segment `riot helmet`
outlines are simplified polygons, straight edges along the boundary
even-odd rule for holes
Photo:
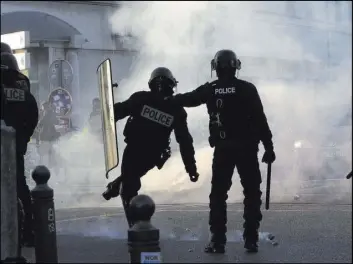
[[[22,89],[30,91],[30,82],[28,78],[28,77],[21,73],[15,56],[11,53],[6,52],[2,52],[1,55],[1,72],[2,74],[6,72],[6,75],[2,75],[2,82],[13,82],[13,80],[20,81],[21,83],[21,87]]]
[[[224,78],[230,78],[235,76],[236,70],[240,70],[241,68],[241,62],[237,57],[235,53],[231,50],[219,50],[215,55],[214,59],[211,60],[211,75],[213,70],[215,70],[217,74],[217,77],[221,79]]]
[[[9,70],[13,70],[19,72],[19,69],[17,61],[15,57],[12,53],[6,52],[1,52],[1,69]]]
[[[169,96],[173,95],[174,91],[174,88],[176,88],[178,82],[174,77],[172,73],[168,68],[164,67],[159,67],[152,71],[148,84],[152,92],[157,92],[162,94],[165,96]]]
[[[12,54],[13,53],[11,48],[7,43],[1,42],[1,53],[8,53]]]

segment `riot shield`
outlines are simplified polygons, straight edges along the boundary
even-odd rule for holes
[[[114,114],[114,99],[112,77],[111,63],[110,59],[105,59],[99,66],[97,70],[98,80],[98,84],[101,107],[102,126],[102,130],[104,146],[105,161],[106,177],[108,180],[108,173],[113,169],[117,167],[119,163],[118,151],[117,136]]]

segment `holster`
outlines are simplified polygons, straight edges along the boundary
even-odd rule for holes
[[[162,169],[162,168],[166,162],[171,156],[171,150],[169,145],[161,154],[161,156],[159,160],[158,160],[156,165],[159,170]]]

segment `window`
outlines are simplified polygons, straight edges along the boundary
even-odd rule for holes
[[[348,35],[337,32],[330,32],[330,39],[329,51],[328,55],[330,62],[330,64],[339,64],[348,59],[352,60],[351,59],[352,55],[352,35]]]
[[[322,22],[327,20],[327,1],[313,1],[312,3],[311,1],[312,9],[312,15],[314,20],[320,21]]]
[[[338,23],[342,21],[342,2],[340,1],[336,1],[334,2],[335,16],[335,22]]]
[[[350,1],[334,1],[333,4],[334,15],[334,19],[335,23],[351,23],[352,15],[352,2]]]
[[[295,17],[296,15],[295,9],[296,1],[286,1],[286,9],[285,11],[288,16]]]
[[[295,16],[301,19],[306,19],[304,20],[310,19],[311,21],[312,17],[312,3],[309,1],[295,1],[294,0],[295,4],[294,8]]]
[[[278,15],[286,15],[286,5],[285,1],[256,1],[258,2],[254,2],[256,7],[256,11],[261,12],[259,13],[264,13]]]

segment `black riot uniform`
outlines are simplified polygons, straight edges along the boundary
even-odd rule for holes
[[[33,233],[31,201],[30,191],[26,182],[24,166],[24,156],[27,150],[27,145],[38,123],[38,107],[35,98],[30,92],[30,84],[28,78],[19,72],[18,66],[15,58],[11,53],[5,52],[1,52],[1,87],[6,99],[6,106],[2,115],[7,126],[11,126],[15,128],[16,132],[17,183],[17,189],[19,198],[22,202],[25,215],[24,232],[24,244],[28,246],[32,246],[34,242],[33,237]]]
[[[171,132],[174,130],[175,136],[180,147],[180,151],[185,168],[190,177],[191,181],[197,181],[198,175],[194,155],[193,140],[188,130],[187,123],[187,113],[182,107],[172,104],[164,99],[174,94],[173,88],[178,84],[169,69],[162,67],[158,67],[152,73],[149,82],[150,91],[142,91],[134,93],[128,100],[114,105],[115,119],[117,121],[129,116],[124,131],[125,141],[127,144],[122,158],[121,173],[120,177],[108,185],[108,189],[103,195],[106,200],[119,195],[120,183],[122,182],[121,194],[125,209],[127,210],[130,200],[137,195],[141,185],[140,178],[150,170],[156,166],[161,169],[166,161],[170,156],[170,149],[169,145]],[[132,223],[128,218],[130,226]],[[167,175],[165,180],[168,181]]]
[[[235,166],[240,176],[244,197],[244,231],[245,247],[250,251],[257,251],[258,230],[262,216],[260,209],[261,203],[261,192],[260,188],[261,178],[257,154],[259,141],[262,141],[265,148],[264,162],[273,162],[275,158],[271,134],[259,95],[255,86],[250,83],[235,77],[235,72],[241,68],[241,63],[232,50],[220,50],[211,62],[212,71],[216,69],[218,80],[203,85],[191,92],[183,94],[179,94],[174,97],[173,102],[185,107],[195,107],[203,104],[207,105],[209,117],[209,130],[210,134],[209,141],[211,147],[215,147],[212,168],[212,186],[210,196],[210,211],[209,220],[210,230],[212,234],[211,242],[204,250],[209,253],[223,253],[226,240],[226,233],[227,213],[226,206],[227,194],[232,184],[232,177]]]

